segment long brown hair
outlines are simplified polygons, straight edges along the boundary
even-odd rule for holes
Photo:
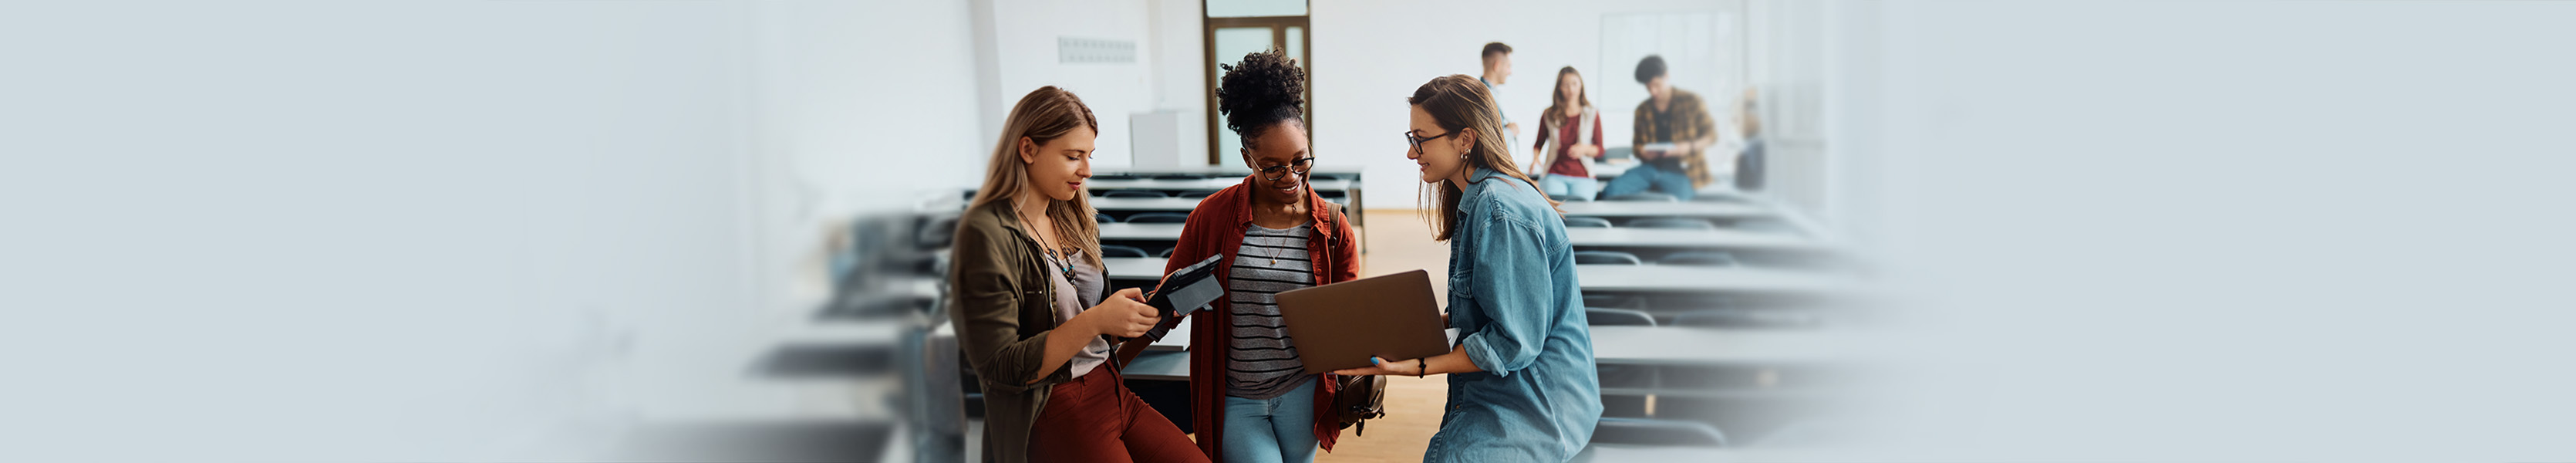
[[[1465,162],[1471,181],[1478,181],[1472,169],[1490,169],[1526,183],[1535,191],[1539,191],[1536,182],[1523,174],[1510,157],[1510,148],[1502,136],[1504,132],[1497,105],[1483,83],[1473,77],[1462,75],[1452,75],[1436,78],[1418,88],[1408,101],[1411,105],[1422,108],[1444,130],[1473,132],[1475,142]],[[1450,240],[1458,224],[1461,189],[1444,181],[1437,182],[1438,218],[1433,224],[1437,240]]]
[[[1074,94],[1053,85],[1034,90],[1019,100],[1009,114],[991,155],[985,180],[970,204],[970,209],[995,202],[1009,202],[1027,188],[1028,172],[1018,154],[1019,141],[1024,138],[1036,145],[1042,145],[1069,134],[1072,129],[1087,128],[1098,134],[1098,121],[1089,108]],[[1056,236],[1081,246],[1087,261],[1096,267],[1101,266],[1097,224],[1094,219],[1095,210],[1088,204],[1088,195],[1078,192],[1071,200],[1049,202],[1044,213],[1053,223]]]
[[[1567,117],[1563,114],[1564,105],[1568,98],[1561,85],[1563,80],[1570,76],[1582,82],[1583,78],[1574,67],[1566,66],[1559,71],[1557,79],[1553,84],[1554,88],[1552,95],[1551,104],[1542,115],[1542,125],[1546,127],[1561,127]],[[1574,98],[1578,108],[1588,108],[1592,107],[1588,100],[1588,92],[1579,84]]]

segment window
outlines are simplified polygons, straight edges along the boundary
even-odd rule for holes
[[[1275,48],[1281,48],[1304,69],[1311,72],[1311,65],[1305,53],[1310,43],[1308,29],[1307,4],[1305,0],[1206,0],[1204,25],[1209,74],[1204,94],[1208,96],[1208,164],[1248,168],[1237,154],[1242,147],[1240,135],[1225,126],[1214,95],[1223,73],[1222,65],[1237,63],[1245,55]],[[1313,108],[1311,78],[1307,86],[1306,111],[1311,131]]]

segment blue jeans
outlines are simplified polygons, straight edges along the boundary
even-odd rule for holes
[[[1546,194],[1552,197],[1575,197],[1590,201],[1600,189],[1600,182],[1594,178],[1569,176],[1550,173],[1542,176],[1539,180],[1540,187]]]
[[[1600,195],[1604,199],[1617,196],[1639,193],[1645,191],[1650,187],[1686,201],[1692,199],[1695,192],[1690,176],[1683,173],[1665,170],[1652,166],[1637,166],[1626,171],[1603,186]]]
[[[1225,461],[1233,463],[1308,463],[1313,460],[1318,444],[1314,431],[1314,401],[1316,382],[1310,376],[1303,385],[1272,399],[1253,399],[1229,396],[1225,398],[1223,456]]]

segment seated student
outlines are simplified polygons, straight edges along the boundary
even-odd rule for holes
[[[1697,189],[1711,182],[1702,153],[1717,142],[1717,133],[1703,102],[1696,94],[1671,87],[1665,61],[1659,56],[1650,55],[1640,62],[1635,72],[1636,80],[1647,87],[1651,97],[1635,109],[1632,142],[1643,165],[1631,169],[1604,185],[1600,194],[1604,198],[1633,194],[1653,189],[1688,201]],[[1649,144],[1670,143],[1671,150],[1650,150]]]
[[[1569,66],[1560,69],[1552,104],[1543,114],[1531,165],[1544,170],[1532,173],[1542,175],[1539,179],[1542,190],[1552,198],[1592,199],[1600,187],[1590,172],[1592,161],[1602,154],[1602,130],[1597,109],[1590,104],[1584,89],[1582,77],[1575,68]]]

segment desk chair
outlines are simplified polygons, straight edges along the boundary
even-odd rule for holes
[[[1142,258],[1150,256],[1146,251],[1139,247],[1120,245],[1101,245],[1100,248],[1103,258]]]
[[[1658,265],[1703,266],[1724,267],[1738,266],[1739,262],[1730,253],[1713,251],[1687,251],[1667,255],[1657,260]]]
[[[1181,198],[1205,198],[1216,193],[1221,190],[1211,189],[1195,189],[1182,191],[1175,196]]]
[[[1172,212],[1143,212],[1129,216],[1126,223],[1149,224],[1175,224],[1186,223],[1189,214]]]
[[[1139,178],[1135,175],[1129,174],[1096,174],[1089,178],[1095,180],[1133,180]]]
[[[1636,265],[1642,265],[1642,260],[1633,254],[1617,251],[1574,251],[1574,257],[1578,265],[1593,264]]]
[[[1592,201],[1592,198],[1582,196],[1560,195],[1551,194],[1547,196],[1552,200],[1560,202],[1587,202]]]
[[[1170,248],[1164,248],[1154,257],[1169,258],[1174,254],[1176,247]]]
[[[1097,195],[1106,198],[1164,198],[1168,196],[1158,191],[1144,190],[1106,190]]]
[[[1208,177],[1198,174],[1155,174],[1147,177],[1154,180],[1200,180]]]
[[[1649,307],[1645,299],[1630,295],[1618,294],[1586,294],[1582,297],[1586,308],[1623,309],[1643,311]]]
[[[1657,326],[1652,316],[1645,312],[1637,310],[1609,308],[1592,308],[1587,306],[1586,313],[1588,323],[1592,326],[1644,326],[1651,327]]]
[[[942,217],[928,222],[920,229],[916,231],[915,240],[916,245],[923,249],[942,249],[947,248],[953,239],[958,223],[958,217]]]
[[[1095,222],[1101,224],[1114,223],[1118,222],[1115,218],[1104,213],[1095,213]]]
[[[1718,229],[1714,224],[1702,219],[1665,217],[1632,219],[1626,226],[1632,228],[1674,229],[1713,230]]]
[[[1619,444],[1712,447],[1724,447],[1729,445],[1724,434],[1712,425],[1697,422],[1639,418],[1623,418],[1605,417],[1600,419],[1593,434],[1592,444]]]
[[[1590,228],[1612,228],[1615,226],[1611,222],[1606,219],[1595,217],[1576,217],[1570,216],[1563,218],[1564,225],[1569,228],[1587,227]]]

